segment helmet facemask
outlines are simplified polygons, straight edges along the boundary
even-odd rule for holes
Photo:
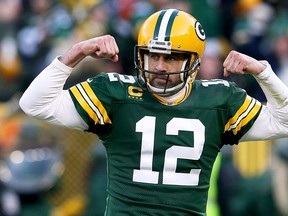
[[[158,72],[149,70],[148,65],[148,50],[144,48],[139,46],[135,46],[135,67],[137,70],[137,76],[140,80],[141,87],[144,88],[150,92],[158,95],[164,97],[168,97],[178,93],[182,89],[186,86],[187,83],[192,81],[195,79],[200,63],[200,59],[197,53],[184,53],[187,57],[184,61],[182,67],[180,71],[170,72]],[[163,87],[159,87],[153,86],[149,77],[151,74],[163,76],[165,77],[166,81]],[[179,75],[180,79],[180,83],[173,86],[169,86],[169,80],[170,76],[174,76],[175,75]],[[180,53],[178,50],[176,53]],[[163,51],[159,54],[164,53]],[[171,51],[169,51],[169,52],[171,55]]]

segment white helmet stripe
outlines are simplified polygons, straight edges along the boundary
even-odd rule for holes
[[[174,10],[175,12],[175,9],[168,9],[164,15],[163,19],[162,19],[159,31],[158,40],[160,41],[164,41],[165,39],[166,33],[165,35],[168,24],[170,18]]]
[[[168,10],[163,10],[158,18],[155,29],[154,36],[154,40],[162,41],[169,40],[170,35],[173,22],[179,11],[175,9],[166,9]]]

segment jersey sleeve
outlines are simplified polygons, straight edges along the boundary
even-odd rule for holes
[[[90,78],[83,82],[77,84],[69,89],[70,94],[76,109],[82,118],[89,126],[89,131],[94,130],[95,126],[100,126],[111,125],[112,123],[109,113],[113,99],[111,96],[109,89],[109,83],[108,76],[103,73],[103,74]]]
[[[223,144],[237,144],[242,136],[250,129],[257,118],[261,110],[262,106],[260,102],[254,98],[250,97],[246,92],[246,91],[238,87],[235,83],[230,83],[232,89],[228,104],[228,112],[229,118],[225,126],[224,131],[223,139],[222,140]]]

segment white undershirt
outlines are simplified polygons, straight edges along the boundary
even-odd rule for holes
[[[268,140],[279,138],[288,137],[288,89],[286,85],[276,76],[268,62],[264,61],[262,62],[268,67],[260,75],[254,76],[257,81],[262,89],[267,99],[267,106],[263,106],[259,116],[255,122],[250,130],[242,137],[240,141],[264,140]]]
[[[23,111],[28,115],[35,117],[39,119],[43,119],[53,124],[64,126],[75,129],[82,130],[87,130],[88,126],[85,121],[81,118],[74,105],[68,90],[63,90],[63,87],[70,74],[72,73],[73,69],[65,65],[56,58],[55,58],[50,65],[43,70],[33,81],[28,88],[24,93],[20,100],[19,104]]]
[[[88,126],[80,116],[77,111],[73,103],[68,90],[63,90],[63,87],[67,79],[73,70],[74,69],[65,65],[55,58],[52,63],[39,74],[30,85],[21,98],[19,103],[21,108],[26,114],[37,118],[42,119],[54,124],[76,129],[81,130],[87,130]],[[288,107],[287,103],[288,93],[288,88],[275,74],[272,70],[268,62],[264,62],[267,67],[261,74],[255,76],[267,98],[267,106],[264,105],[259,116],[251,128],[241,139],[241,141],[247,141],[280,138],[288,136]]]

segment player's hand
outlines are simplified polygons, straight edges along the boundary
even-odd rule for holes
[[[118,56],[119,50],[115,40],[111,35],[106,35],[94,38],[84,41],[79,44],[82,51],[85,56],[90,56],[97,59],[104,58],[106,58],[112,60],[113,62],[117,62],[118,60]]]
[[[104,58],[106,58],[111,60],[116,63],[119,59],[118,55],[119,51],[119,49],[115,40],[111,35],[105,35],[103,36],[97,37],[86,40],[76,44],[71,47],[66,53],[59,57],[59,60],[64,64],[70,67],[74,67],[83,59],[87,56],[90,56],[97,59]]]
[[[259,61],[247,55],[240,53],[236,51],[231,51],[226,58],[223,64],[224,70],[224,76],[226,77],[230,75],[231,73],[238,74],[250,74],[255,75],[259,74],[265,70],[266,66],[267,65],[265,65]]]

